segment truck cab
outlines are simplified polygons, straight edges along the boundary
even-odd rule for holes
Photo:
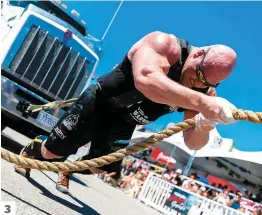
[[[54,0],[44,1],[33,0],[31,1],[1,1],[2,5],[0,24],[1,27],[0,36],[2,47],[0,60],[1,64],[1,103],[2,129],[6,126],[10,127],[30,137],[40,134],[48,134],[65,111],[65,109],[43,110],[33,113],[25,111],[29,104],[41,105],[50,102],[60,100],[65,100],[78,97],[89,85],[97,69],[102,51],[101,45],[96,38],[90,35],[86,26],[86,21],[82,20],[80,14],[72,8],[68,8],[67,5],[59,0],[53,1]]]

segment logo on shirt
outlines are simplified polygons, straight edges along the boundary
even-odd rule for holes
[[[79,117],[79,114],[73,115],[75,114],[71,114],[65,118],[62,122],[62,123],[69,131],[71,130],[77,125]]]
[[[55,126],[54,130],[57,135],[58,136],[62,139],[66,138],[66,136],[60,128],[56,127]]]
[[[145,125],[143,124],[148,124],[151,122],[148,119],[148,117],[139,106],[136,110],[131,113],[130,114],[133,119],[140,124]]]

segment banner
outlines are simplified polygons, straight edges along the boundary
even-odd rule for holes
[[[181,188],[178,188],[174,187],[171,193],[169,198],[166,200],[165,205],[165,206],[170,208],[170,209],[174,210],[179,213],[185,215],[187,215],[192,206],[194,207],[194,211],[196,209],[198,202],[199,204],[202,200],[201,198],[195,195],[193,195],[185,191],[181,190]],[[262,209],[262,205],[254,202],[250,200],[246,199],[241,199],[240,203],[241,207],[243,207],[252,212],[256,209]]]
[[[176,160],[167,153],[162,151],[159,149],[155,147],[150,147],[153,151],[152,150],[151,158],[163,164],[167,165],[171,168],[175,168],[174,167],[176,163]]]
[[[172,191],[170,196],[166,201],[165,205],[173,210],[174,210],[181,214],[186,215],[187,215],[191,207],[202,201],[201,198],[198,197],[187,192],[182,190],[175,187]]]
[[[241,198],[240,203],[241,207],[243,207],[250,211],[251,212],[252,212],[256,209],[258,209],[262,210],[262,205],[254,202],[250,200]]]

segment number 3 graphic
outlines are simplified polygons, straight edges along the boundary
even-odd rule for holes
[[[9,205],[5,205],[6,211],[5,209],[4,213],[10,213],[11,211],[11,206]]]

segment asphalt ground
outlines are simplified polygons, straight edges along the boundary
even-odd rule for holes
[[[105,215],[159,215],[159,212],[145,205],[138,200],[128,196],[119,189],[112,187],[104,182],[100,179],[92,175],[73,174],[70,181],[70,194],[64,194],[56,190],[55,185],[57,178],[57,174],[53,172],[40,171],[36,170],[32,170],[30,179],[28,179],[14,172],[14,165],[3,160],[1,160],[1,201],[14,201],[16,204],[16,215],[40,215],[44,214],[59,215],[69,215],[81,214],[96,215],[100,214]],[[23,145],[28,143],[28,139],[10,130],[8,132],[4,131],[6,136],[2,136],[2,147],[7,148],[18,153]],[[10,141],[10,136],[14,140]]]

